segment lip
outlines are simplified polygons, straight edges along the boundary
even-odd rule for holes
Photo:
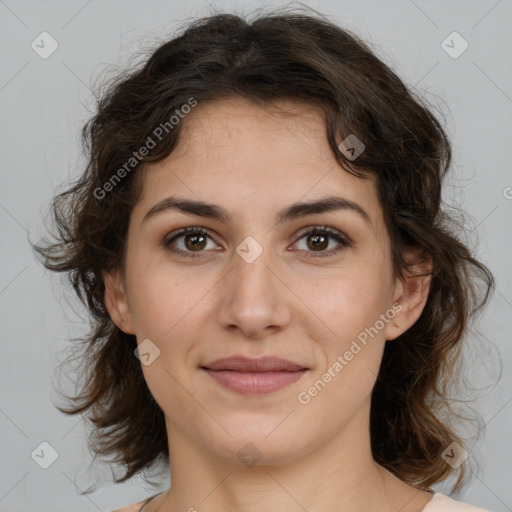
[[[309,369],[301,365],[285,359],[271,356],[265,356],[257,359],[253,359],[242,356],[234,356],[226,358],[222,358],[201,367],[213,380],[225,387],[243,394],[256,394],[269,393],[286,387],[299,380]]]
[[[218,359],[210,363],[203,365],[203,367],[212,370],[227,370],[243,372],[269,372],[292,371],[307,369],[306,367],[297,363],[281,358],[273,356],[265,356],[258,358],[250,358],[239,355]]]

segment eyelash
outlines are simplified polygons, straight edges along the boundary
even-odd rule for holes
[[[311,255],[311,253],[315,253],[317,251],[306,251],[306,257],[310,258],[327,257],[336,254],[345,248],[351,247],[352,246],[351,242],[337,231],[332,229],[327,226],[316,226],[306,232],[302,233],[298,240],[311,235],[325,235],[337,241],[340,245],[338,248],[327,251],[318,251],[317,255]],[[199,227],[186,227],[168,236],[164,243],[165,247],[169,249],[173,253],[181,255],[188,258],[194,258],[201,257],[201,253],[205,251],[197,251],[196,253],[189,251],[184,251],[180,249],[171,248],[171,244],[181,237],[188,234],[198,234],[210,237],[206,229]]]

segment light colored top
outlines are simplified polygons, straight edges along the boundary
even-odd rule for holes
[[[435,493],[429,503],[424,508],[421,512],[489,512],[489,511],[472,505],[455,500],[441,493]],[[158,494],[149,498],[123,508],[114,510],[113,512],[139,512],[144,505],[144,504],[160,494]]]
[[[424,508],[422,512],[489,512],[488,510],[455,500],[441,493],[435,493],[431,500]]]

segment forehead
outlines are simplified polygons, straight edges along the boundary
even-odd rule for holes
[[[327,141],[325,123],[322,113],[313,106],[288,100],[261,106],[240,97],[201,103],[185,116],[178,145],[166,159],[145,166],[140,202],[147,206],[172,194],[220,204],[231,210],[241,219],[260,210],[275,211],[290,203],[337,195],[359,203],[369,213],[375,229],[380,230],[382,222],[374,177],[363,179],[353,176],[339,165]]]

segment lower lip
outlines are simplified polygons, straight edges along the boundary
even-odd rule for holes
[[[260,394],[273,392],[283,388],[299,380],[308,370],[269,372],[244,372],[223,370],[213,371],[215,370],[204,369],[215,381],[228,388],[237,392],[245,394]]]

